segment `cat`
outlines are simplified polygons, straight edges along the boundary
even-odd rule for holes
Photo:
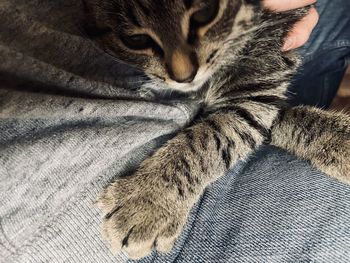
[[[225,173],[240,160],[247,159],[262,143],[271,143],[309,161],[321,171],[346,183],[350,183],[350,117],[341,113],[333,113],[310,107],[288,107],[286,94],[291,78],[301,63],[294,51],[283,52],[282,47],[285,38],[294,24],[305,16],[310,7],[279,13],[274,13],[263,9],[259,0],[84,0],[85,16],[84,23],[88,36],[106,52],[121,61],[141,69],[160,89],[176,90],[197,101],[202,108],[194,122],[167,142],[150,157],[144,161],[133,175],[118,179],[107,187],[100,195],[98,205],[106,213],[103,223],[103,234],[114,252],[124,251],[133,259],[145,258],[154,248],[160,252],[167,252],[171,250],[185,223],[190,210],[207,186]]]

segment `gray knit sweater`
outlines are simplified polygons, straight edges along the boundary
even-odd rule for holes
[[[185,125],[191,118],[194,111],[189,105],[178,103],[166,105],[140,100],[139,92],[135,91],[141,82],[130,69],[117,63],[110,57],[102,53],[90,42],[81,36],[78,20],[80,9],[80,1],[62,0],[53,1],[31,0],[0,0],[0,194],[0,262],[75,262],[83,257],[83,262],[96,262],[97,257],[104,263],[113,258],[100,238],[99,227],[101,216],[94,205],[97,194],[109,181],[133,169],[168,135]]]

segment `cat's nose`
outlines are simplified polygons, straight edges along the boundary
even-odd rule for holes
[[[170,77],[177,82],[182,83],[188,83],[192,82],[197,74],[199,68],[197,58],[195,53],[191,53],[187,54],[183,52],[179,51],[174,51],[169,62],[167,65],[168,72]]]
[[[182,83],[191,83],[194,79],[197,74],[197,70],[196,70],[194,71],[193,71],[191,75],[185,79],[173,79],[177,82]]]

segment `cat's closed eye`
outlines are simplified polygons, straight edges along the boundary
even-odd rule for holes
[[[145,34],[136,34],[132,35],[121,35],[121,37],[120,37],[124,45],[131,49],[136,50],[140,50],[147,49],[151,48],[154,43],[153,39],[149,36]]]
[[[119,60],[134,66],[140,69],[153,79],[155,77],[164,82],[173,89],[184,91],[198,90],[210,77],[220,65],[229,46],[224,45],[228,38],[233,37],[233,27],[236,16],[242,4],[241,0],[141,0],[112,0],[85,0],[89,22],[96,28],[110,28],[107,34],[99,34],[94,40],[99,43],[102,47]],[[249,19],[249,14],[239,17]]]

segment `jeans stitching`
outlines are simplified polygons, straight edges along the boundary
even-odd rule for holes
[[[314,52],[308,55],[305,55],[302,59],[304,64],[308,63],[316,57],[316,55],[320,55],[325,52],[330,50],[330,49],[334,50],[342,48],[350,48],[350,41],[346,40],[342,40],[340,41],[335,42],[337,43],[329,44],[324,44],[321,48]]]

